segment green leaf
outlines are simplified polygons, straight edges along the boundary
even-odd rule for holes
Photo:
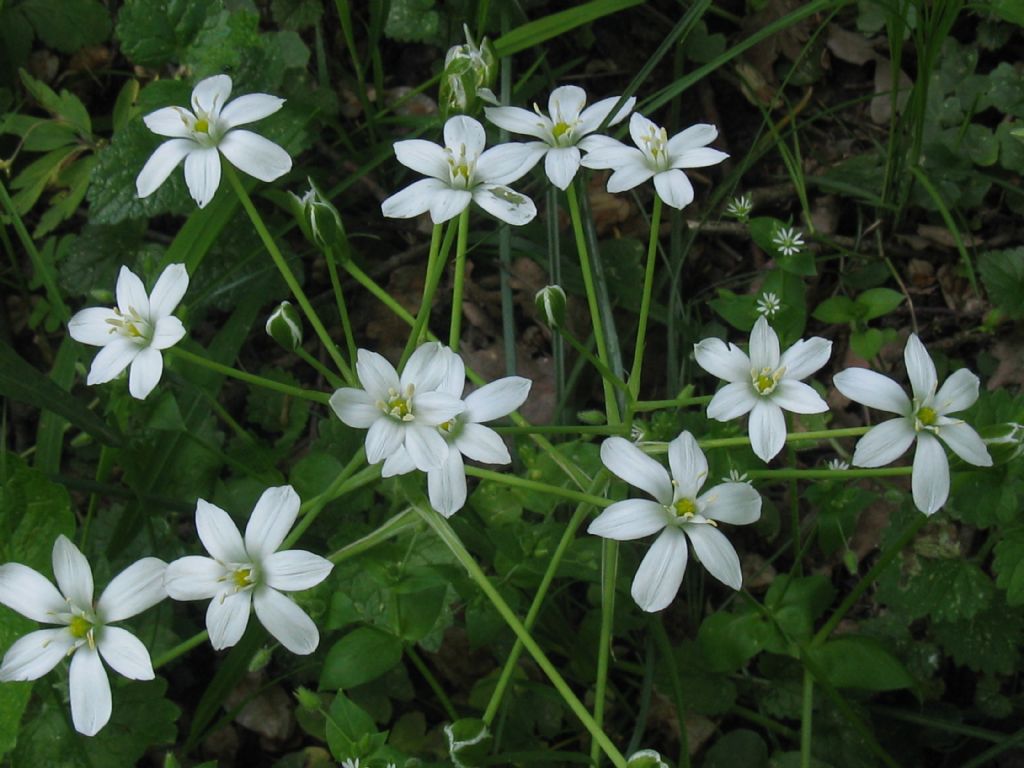
[[[1004,20],[1024,27],[1024,7],[1016,0],[993,0],[990,6],[993,11]]]
[[[835,590],[828,579],[822,576],[794,577],[783,573],[775,579],[765,596],[764,602],[765,608],[772,612],[774,618],[779,627],[786,635],[795,639],[809,636],[813,628],[814,621],[828,608],[835,596]],[[786,653],[792,650],[784,637],[773,637],[769,647],[777,652]]]
[[[749,332],[757,318],[756,305],[756,297],[748,295],[738,295],[727,289],[718,289],[718,297],[708,302],[712,309],[716,312],[731,325],[739,330]]]
[[[812,314],[815,319],[825,323],[842,324],[853,322],[857,319],[857,311],[854,301],[845,296],[838,295],[829,298],[819,304]]]
[[[967,561],[958,555],[947,558],[933,558],[910,554],[903,557],[902,569],[891,568],[880,578],[878,596],[881,601],[903,612],[909,620],[929,616],[937,621],[950,621],[970,618],[987,609],[992,601],[994,587],[990,578],[975,564]]]
[[[391,0],[384,29],[385,34],[392,39],[404,42],[426,42],[434,39],[438,34],[440,27],[440,15],[434,7],[434,0]]]
[[[1024,637],[1024,625],[1018,611],[1009,611],[1001,607],[994,607],[967,620],[952,622],[936,622],[933,626],[933,633],[938,641],[957,663],[976,671],[991,674],[1010,674],[1015,670],[1019,657],[1019,650]]]
[[[356,629],[335,643],[327,654],[320,676],[320,688],[325,689],[347,689],[378,678],[401,661],[403,651],[401,641],[393,635],[374,627],[365,626]]]
[[[874,328],[868,328],[864,330],[851,333],[850,340],[851,349],[860,357],[866,360],[870,360],[876,356],[885,342],[885,335],[881,330]]]
[[[823,645],[812,650],[811,655],[820,666],[831,684],[840,688],[852,688],[875,691],[885,691],[913,687],[913,680],[903,665],[874,639],[866,637],[848,636],[829,641]]]
[[[75,130],[84,137],[91,137],[91,119],[86,109],[78,97],[66,90],[62,90],[59,96],[48,86],[44,83],[31,77],[25,70],[19,70],[20,77],[26,88],[45,110],[49,111],[52,115],[65,121]]]
[[[771,630],[760,615],[751,612],[736,614],[724,612],[710,614],[702,623],[698,632],[698,640],[711,670],[721,673],[730,673],[738,670],[750,659],[757,655],[765,646]]]
[[[978,269],[991,301],[1013,319],[1024,318],[1024,245],[1018,248],[996,251],[988,251],[981,254],[978,260]]]
[[[863,308],[862,319],[868,321],[885,315],[891,312],[899,306],[905,298],[903,294],[894,290],[882,287],[868,289],[857,296],[856,303]]]
[[[115,32],[121,44],[122,51],[134,64],[153,68],[182,59],[182,54],[194,40],[207,20],[223,10],[223,3],[218,0],[206,0],[202,3],[191,0],[128,0],[119,13]]]
[[[762,737],[754,731],[739,728],[724,735],[716,741],[708,751],[702,764],[704,768],[732,768],[736,766],[742,766],[746,768],[767,768],[769,756],[767,745]]]
[[[8,754],[17,743],[22,717],[28,703],[33,686],[32,682],[25,683],[6,683],[0,687],[0,758]],[[18,639],[38,627],[33,622],[8,609],[0,609],[0,652],[4,653]]]
[[[593,0],[553,14],[526,23],[503,35],[493,42],[497,57],[504,57],[541,44],[580,26],[639,4],[644,0]]]
[[[996,582],[997,586],[1005,590],[1007,603],[1011,606],[1018,606],[1024,604],[1024,528],[1017,528],[1003,533],[996,545],[993,566],[997,576]]]
[[[28,165],[21,172],[11,183],[12,190],[19,190],[12,198],[15,207],[19,214],[23,215],[29,212],[37,202],[46,187],[54,183],[60,172],[62,167],[77,150],[75,146],[67,146],[49,152]]]
[[[323,14],[323,6],[321,0],[273,0],[271,8],[274,21],[283,29],[299,31],[313,26],[319,21]]]
[[[377,733],[372,717],[342,693],[338,693],[332,703],[326,718],[326,732],[328,745],[334,758],[338,761],[365,757],[365,753],[361,746],[365,739]]]
[[[19,7],[32,25],[38,37],[49,47],[66,54],[74,53],[85,47],[99,45],[108,39],[111,29],[111,21],[108,9],[98,0],[28,0]]]

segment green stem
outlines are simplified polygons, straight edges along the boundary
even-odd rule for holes
[[[811,768],[812,727],[813,723],[813,697],[814,681],[810,671],[805,668],[803,674],[803,684],[800,741],[801,746],[800,757],[800,768]]]
[[[629,387],[634,400],[638,397],[645,346],[647,328],[653,289],[653,283],[657,252],[658,237],[662,208],[662,202],[660,197],[655,195],[651,221],[651,225],[643,290],[636,341],[634,349],[634,359],[629,378]]]
[[[354,471],[365,462],[365,448],[361,447],[342,470],[329,487],[315,497],[302,504],[299,511],[299,518],[298,522],[283,542],[281,549],[285,550],[290,548],[312,524],[325,506],[348,490],[371,481],[377,477],[381,468],[377,465],[366,467],[358,477],[352,478]]]
[[[677,719],[680,731],[680,753],[678,765],[682,768],[690,768],[690,754],[685,714],[686,708],[683,696],[683,687],[678,671],[675,656],[661,617],[648,615],[648,625],[653,635],[658,652],[662,656],[663,662],[669,673]]]
[[[612,640],[615,599],[615,590],[618,566],[618,541],[611,539],[604,539],[602,545],[601,592],[601,621],[599,634],[594,707],[592,712],[597,726],[602,728],[606,702],[609,664]],[[599,768],[601,761],[600,745],[595,740],[591,745],[590,759],[593,765]]]
[[[338,369],[348,381],[352,381],[352,372],[341,356],[339,351],[320,320],[283,256],[231,164],[222,163],[224,173],[243,206],[266,249],[307,318]]]
[[[456,258],[454,268],[454,279],[449,340],[449,347],[454,352],[458,352],[461,330],[463,293],[465,277],[466,255],[468,240],[469,206],[460,213],[458,221],[458,232],[456,248]]]
[[[294,350],[296,355],[305,362],[312,367],[322,376],[323,376],[331,387],[336,388],[341,387],[343,383],[346,383],[333,372],[300,346]]]
[[[167,664],[198,646],[208,639],[208,631],[203,630],[177,645],[152,661],[152,667],[155,670]]]
[[[865,426],[860,427],[790,433],[786,433],[786,443],[819,440],[828,440],[845,437],[863,436],[873,427]],[[749,436],[729,438],[707,439],[698,442],[703,449],[709,449],[744,446],[750,444]]]
[[[207,368],[216,372],[245,382],[253,385],[263,387],[287,395],[327,405],[330,397],[327,393],[310,391],[242,371],[190,352],[179,346],[169,348],[165,351],[173,356],[194,364]]]
[[[374,547],[415,524],[414,510],[410,507],[387,520],[372,532],[340,548],[325,558],[335,564],[356,556]]]
[[[766,479],[779,480],[802,479],[851,479],[885,477],[898,477],[912,475],[912,466],[887,468],[838,470],[820,469],[803,469],[751,470],[746,473],[751,479]]]
[[[499,434],[518,435],[549,434],[563,435],[625,435],[629,434],[629,428],[625,425],[531,425],[527,426],[496,426],[491,428]]]
[[[417,319],[392,297],[375,281],[353,262],[349,261],[343,264],[346,271],[376,298],[397,316],[409,325],[414,326]]]
[[[712,400],[713,396],[688,396],[665,400],[639,401],[635,402],[632,409],[634,413],[683,407],[694,405],[706,405]]]
[[[354,366],[357,358],[357,349],[344,295],[337,269],[337,262],[347,260],[347,254],[345,259],[338,259],[334,248],[328,248],[324,255],[327,263],[329,275],[344,333],[350,363]],[[342,238],[346,237],[343,231]]]
[[[417,653],[412,645],[406,645],[405,650],[406,654],[420,673],[439,700],[449,720],[453,722],[458,720],[459,716],[452,703],[437,679]]]
[[[432,233],[422,297],[420,307],[413,323],[410,334],[401,358],[399,368],[401,369],[412,353],[420,343],[428,323],[434,294],[443,272],[444,260],[439,257],[443,228],[443,224],[435,224]]]
[[[417,507],[417,511],[441,539],[479,587],[548,678],[565,703],[573,712],[617,768],[626,768],[626,760],[591,716],[585,707],[523,625],[464,546],[455,532],[444,518],[432,510]]]
[[[468,476],[473,476],[515,487],[542,492],[602,508],[606,507],[612,504],[610,500],[591,494],[545,483],[526,479],[515,475],[487,470],[467,465],[465,469]]]
[[[557,330],[560,336],[566,340],[580,356],[586,359],[601,374],[605,388],[610,385],[622,391],[628,398],[629,392],[626,386],[601,359],[597,358],[564,326],[559,326]],[[606,393],[605,402],[609,423],[619,423],[617,404],[614,397],[609,398]]]

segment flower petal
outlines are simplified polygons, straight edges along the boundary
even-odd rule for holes
[[[127,678],[137,680],[151,680],[155,677],[149,653],[145,645],[130,632],[118,627],[105,626],[99,632],[98,648],[102,657],[112,669]]]
[[[466,190],[460,189],[454,189],[442,184],[440,188],[433,191],[429,204],[431,219],[434,224],[444,223],[464,211],[473,199],[473,194]]]
[[[159,109],[143,117],[143,121],[149,130],[160,136],[175,138],[189,138],[192,134],[190,127],[194,117],[189,111],[179,107],[172,106]]]
[[[8,563],[0,566],[0,603],[34,621],[45,623],[56,623],[56,614],[67,612],[67,604],[64,598],[52,583],[35,570],[19,563]]]
[[[221,139],[218,148],[232,164],[240,170],[264,182],[272,182],[290,171],[292,167],[292,160],[287,151],[277,144],[257,134],[247,130],[231,130]]]
[[[646,162],[642,152],[634,147],[630,147],[615,139],[605,136],[588,136],[580,145],[586,152],[580,163],[585,167],[595,169],[616,169],[629,162],[638,162],[646,168]]]
[[[535,205],[531,199],[505,186],[495,185],[479,187],[472,193],[472,200],[483,209],[500,220],[515,226],[520,226],[526,224],[536,216],[537,212]]]
[[[828,411],[828,405],[813,388],[804,382],[783,378],[777,383],[776,387],[768,397],[773,402],[780,407],[793,413],[806,414],[822,413]]]
[[[647,164],[643,154],[638,150],[633,150],[634,154],[622,156],[622,162],[613,168],[613,172],[607,181],[607,192],[612,193],[618,193],[632,189],[653,177],[656,173]],[[586,167],[586,159],[591,155],[587,155],[581,163]]]
[[[967,369],[959,369],[948,377],[936,394],[933,407],[939,415],[943,416],[950,413],[956,413],[969,407],[975,403],[978,398],[980,382],[977,376]]]
[[[545,157],[545,172],[551,183],[562,190],[566,190],[571,183],[578,171],[581,163],[581,154],[579,149],[575,146],[560,148],[552,148],[547,151]]]
[[[206,616],[206,623],[212,647],[216,650],[221,650],[235,645],[241,638],[245,631],[249,619],[251,600],[250,592],[229,593],[225,591],[215,596],[208,605]]]
[[[254,593],[254,605],[257,616],[267,631],[287,649],[298,655],[307,655],[315,650],[319,642],[319,635],[316,625],[305,612],[288,597],[271,588],[259,588]]]
[[[72,317],[68,324],[69,335],[78,342],[96,346],[104,346],[117,337],[113,334],[115,330],[111,322],[117,320],[118,316],[112,308],[97,307],[80,310]]]
[[[405,439],[405,427],[389,417],[377,419],[370,427],[366,436],[365,442],[368,464],[378,463],[397,450],[403,443]]]
[[[333,564],[325,558],[303,550],[288,550],[271,554],[263,561],[263,574],[266,585],[274,589],[290,592],[309,589],[326,579],[333,568]]]
[[[567,124],[572,124],[577,120],[586,104],[587,96],[583,89],[574,85],[566,85],[555,88],[549,96],[548,105],[548,112],[553,123],[563,122]]]
[[[364,429],[369,427],[380,418],[386,418],[378,406],[375,399],[365,391],[352,388],[342,388],[335,391],[330,398],[329,404],[339,419],[345,424],[354,428]]]
[[[508,415],[520,407],[528,396],[532,385],[531,380],[517,376],[508,376],[486,384],[468,395],[465,400],[466,409],[463,416],[466,421],[479,423],[491,421]]]
[[[467,496],[467,488],[464,463],[461,455],[458,451],[450,450],[444,462],[436,469],[432,470],[427,473],[429,499],[433,508],[446,518],[450,517],[464,506]]]
[[[973,465],[987,467],[992,466],[993,462],[985,444],[975,430],[965,422],[951,420],[945,424],[940,421],[938,436],[963,460]]]
[[[268,557],[278,549],[296,520],[301,502],[300,498],[291,485],[267,488],[261,495],[254,508],[245,530],[245,548],[250,557],[259,562]]]
[[[702,147],[688,150],[678,155],[671,155],[671,167],[676,168],[695,168],[706,167],[716,165],[721,163],[730,157],[727,153],[715,149]]]
[[[822,368],[828,361],[831,354],[832,342],[820,337],[814,337],[804,340],[800,340],[795,343],[781,355],[779,365],[785,369],[784,379],[801,380]]]
[[[104,623],[116,622],[136,615],[157,604],[167,597],[164,580],[167,567],[166,562],[154,557],[147,557],[133,563],[112,579],[100,596],[97,605],[98,613]]]
[[[641,562],[631,586],[631,595],[642,610],[652,612],[664,609],[672,602],[678,592],[686,567],[688,556],[686,537],[677,527],[667,527],[651,546]]]
[[[706,480],[708,472],[708,465],[705,457],[692,434],[685,430],[668,444],[668,455],[672,478],[676,486],[676,493],[679,498],[693,499]]]
[[[384,462],[381,469],[381,476],[384,478],[405,474],[417,470],[416,466],[404,445],[402,445],[394,452],[385,458]]]
[[[232,86],[231,78],[226,75],[216,75],[205,79],[196,84],[192,93],[191,102],[195,114],[203,113],[218,116],[230,97]]]
[[[753,452],[764,461],[768,462],[780,452],[785,442],[787,432],[784,416],[780,407],[769,400],[760,399],[754,406],[751,412],[749,422],[749,435]]]
[[[673,501],[673,487],[668,473],[662,465],[644,453],[632,443],[621,437],[610,437],[601,444],[600,454],[603,464],[615,475],[626,482],[645,491],[663,505],[670,505]]]
[[[86,558],[76,546],[66,536],[60,534],[53,545],[52,562],[55,579],[60,590],[70,603],[81,610],[92,609],[94,589],[92,571]]]
[[[199,208],[204,208],[213,198],[219,185],[221,174],[220,153],[213,147],[206,148],[197,148],[190,152],[185,159],[184,171],[186,184],[192,197],[197,204]]]
[[[430,178],[420,180],[392,195],[383,201],[381,208],[383,216],[390,218],[412,218],[430,210],[434,195],[449,188],[447,184],[436,179]]]
[[[763,368],[774,372],[780,365],[780,356],[778,336],[768,323],[764,316],[759,316],[753,327],[751,333],[749,354],[751,362],[751,370],[760,372]]]
[[[211,558],[199,556],[186,556],[173,561],[167,567],[165,574],[165,588],[168,595],[174,600],[185,601],[208,599],[212,598],[225,588],[223,579],[229,572],[223,564]]]
[[[895,381],[877,372],[862,368],[848,368],[833,376],[833,384],[841,393],[849,399],[875,409],[905,416],[910,414],[911,403],[905,392]]]
[[[149,158],[139,173],[136,179],[136,191],[139,198],[147,197],[156,191],[166,180],[182,160],[192,152],[201,150],[199,144],[190,139],[181,138],[169,140],[158,147]]]
[[[737,591],[742,587],[742,571],[737,553],[726,537],[713,526],[705,524],[690,524],[685,527],[685,531],[693,546],[696,555],[710,574],[723,583]]]
[[[658,195],[666,205],[680,210],[693,201],[694,197],[694,191],[692,185],[687,177],[681,170],[671,169],[654,175],[653,182]]]
[[[233,100],[224,107],[220,114],[220,119],[223,127],[229,129],[241,125],[255,122],[279,111],[286,100],[272,95],[261,93],[254,93],[241,96]]]
[[[629,132],[633,142],[639,149],[645,146],[648,137],[659,134],[662,128],[637,111],[630,115]]]
[[[935,393],[937,385],[937,376],[934,364],[925,347],[916,334],[912,333],[909,337],[904,352],[905,363],[915,399],[923,404],[925,400]]]
[[[506,185],[519,179],[531,170],[550,149],[544,142],[510,142],[493,147],[482,153],[475,166],[474,179],[479,184]]]
[[[75,729],[86,736],[93,736],[106,725],[110,718],[112,705],[109,681],[98,652],[86,645],[77,649],[72,657],[69,673],[69,688],[72,718]]]
[[[149,299],[150,319],[156,320],[170,316],[179,304],[187,289],[189,282],[188,272],[184,264],[170,264],[161,274],[154,287]]]
[[[158,383],[162,375],[163,363],[161,352],[153,347],[144,347],[132,361],[129,376],[129,393],[137,399],[143,400],[148,396]]]
[[[742,482],[728,482],[717,485],[706,492],[697,500],[698,512],[707,519],[738,525],[753,523],[760,518],[762,503],[761,495],[749,484]]]
[[[87,378],[87,384],[91,385],[102,384],[112,380],[122,373],[140,352],[142,348],[135,340],[123,337],[117,337],[101,349],[94,359]]]
[[[918,437],[912,472],[912,489],[915,506],[926,515],[931,515],[943,506],[948,497],[950,483],[948,461],[941,443],[929,433],[921,432]]]
[[[444,126],[443,133],[445,146],[457,151],[464,147],[467,158],[476,159],[482,153],[486,140],[486,135],[483,126],[475,119],[462,115],[457,115],[447,120]]]
[[[249,561],[242,538],[236,525],[226,511],[202,499],[197,499],[196,524],[197,533],[206,550],[217,560],[224,564],[237,563],[244,563]]]
[[[694,345],[694,351],[696,362],[707,372],[730,383],[751,381],[751,359],[737,346],[717,338],[707,338]]]
[[[674,157],[693,150],[704,147],[716,139],[718,135],[718,129],[712,124],[695,124],[674,135],[668,142],[667,147],[668,153]]]
[[[500,436],[493,430],[485,426],[474,423],[464,423],[454,442],[459,452],[471,459],[480,462],[490,464],[507,464],[512,461],[506,445]]]
[[[440,434],[435,427],[418,424],[410,424],[404,430],[404,445],[410,457],[418,469],[425,472],[437,469],[445,460],[449,452],[448,444]]]
[[[619,101],[620,97],[609,97],[595,103],[581,112],[577,129],[577,135],[584,136],[597,130],[610,112]],[[609,127],[618,124],[631,113],[636,104],[636,97],[629,97],[607,123]]]
[[[587,533],[619,541],[635,540],[656,533],[666,527],[669,520],[669,514],[664,506],[657,502],[645,499],[627,499],[613,504],[602,511],[590,524],[587,529]]]
[[[444,148],[435,143],[419,139],[396,141],[394,147],[396,157],[401,164],[423,175],[444,181],[448,181],[450,176],[448,158]]]
[[[151,317],[149,297],[142,280],[133,272],[125,266],[122,266],[119,272],[116,288],[116,296],[119,309],[124,314],[137,313],[143,318]]]
[[[451,350],[437,342],[429,342],[419,346],[411,355],[405,365],[399,380],[399,391],[405,392],[411,384],[416,391],[424,392],[436,390],[448,374],[449,361],[454,354]]]
[[[164,350],[175,345],[185,336],[186,332],[182,323],[177,317],[171,316],[159,318],[155,325],[153,336],[150,343],[150,347],[155,350]]]
[[[401,387],[399,377],[393,366],[382,355],[361,348],[357,353],[356,371],[359,380],[368,395],[375,400],[386,400],[393,392],[397,392]]]
[[[435,391],[414,395],[412,407],[416,423],[432,426],[436,426],[448,421],[465,410],[465,403],[458,398],[440,391]]]
[[[525,109],[517,107],[486,107],[484,110],[487,120],[498,127],[513,133],[531,136],[544,141],[549,141],[552,127],[550,119]]]
[[[752,385],[746,381],[738,381],[722,387],[713,397],[707,408],[707,417],[720,421],[729,421],[748,413],[761,399],[754,391]]]
[[[908,449],[917,435],[908,419],[900,417],[883,422],[870,429],[857,443],[852,461],[855,466],[870,468],[886,465],[896,460]]]
[[[33,631],[15,641],[5,653],[0,671],[0,681],[7,682],[36,680],[49,672],[65,657],[75,641],[67,627],[60,627]]]

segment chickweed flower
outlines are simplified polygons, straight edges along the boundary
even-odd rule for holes
[[[317,627],[307,614],[283,593],[309,589],[324,580],[333,568],[332,563],[317,555],[301,550],[277,551],[296,519],[301,501],[290,485],[266,489],[260,497],[246,527],[244,539],[227,512],[201,499],[197,501],[196,516],[197,533],[211,557],[187,556],[174,561],[167,567],[166,588],[170,597],[177,600],[211,600],[205,617],[212,646],[218,650],[233,646],[240,640],[247,626],[251,607],[268,632],[291,652],[301,655],[312,653],[320,642]]]
[[[605,138],[582,159],[582,165],[588,168],[613,170],[606,187],[610,193],[627,191],[652,178],[658,195],[666,205],[680,209],[691,203],[695,195],[692,185],[682,169],[711,166],[720,163],[728,157],[726,153],[706,147],[719,135],[716,127],[706,124],[694,125],[669,139],[666,131],[639,113],[633,113],[630,119],[630,133],[636,149],[610,138]]]
[[[950,480],[948,461],[940,439],[962,459],[975,466],[991,466],[993,462],[987,448],[976,431],[964,421],[948,415],[970,407],[978,398],[979,378],[967,369],[956,370],[939,388],[934,363],[916,334],[911,334],[905,347],[904,358],[913,396],[912,400],[895,381],[879,373],[861,368],[849,368],[837,374],[832,380],[839,391],[854,402],[899,415],[875,426],[857,442],[852,462],[856,466],[872,468],[890,463],[903,455],[913,442],[917,441],[912,473],[913,503],[928,516],[942,507],[948,497]]]
[[[598,137],[592,135],[611,113],[618,101],[618,97],[610,97],[585,108],[587,99],[585,91],[577,86],[566,85],[555,89],[549,96],[548,115],[543,114],[538,106],[534,104],[534,113],[520,107],[493,107],[485,109],[485,115],[491,123],[511,132],[535,137],[539,141],[529,143],[545,156],[545,172],[552,184],[563,190],[567,189],[581,166],[581,150],[589,151],[599,146]],[[618,124],[629,115],[636,103],[636,97],[630,97],[608,122],[608,126]],[[611,141],[605,137],[599,137],[604,141]]]
[[[729,383],[717,392],[708,406],[707,417],[726,422],[750,412],[749,435],[754,453],[767,463],[783,448],[787,431],[783,410],[804,414],[820,413],[828,410],[827,404],[811,387],[800,381],[823,367],[831,354],[831,341],[818,337],[799,341],[780,355],[779,339],[763,316],[756,321],[751,334],[749,356],[733,344],[714,338],[705,339],[694,346],[696,361],[705,370]]]
[[[759,297],[756,303],[756,311],[765,318],[771,319],[781,308],[781,302],[778,296],[772,292],[766,292]]]
[[[726,214],[740,221],[746,221],[752,211],[753,205],[751,194],[745,194],[734,198],[728,203],[725,209]]]
[[[183,160],[188,191],[201,209],[211,201],[219,185],[221,175],[220,154],[240,170],[265,182],[274,181],[292,168],[292,159],[282,147],[248,130],[237,130],[238,126],[258,121],[278,111],[284,103],[283,99],[271,95],[258,93],[244,95],[228,102],[232,88],[231,78],[226,75],[218,75],[201,80],[194,88],[191,98],[191,110],[183,107],[168,107],[160,109],[144,117],[146,126],[156,134],[171,138],[157,148],[138,175],[136,182],[138,196],[143,199],[156,191]]]
[[[804,242],[801,234],[797,229],[790,227],[784,227],[778,229],[772,237],[772,243],[778,248],[779,252],[786,256],[791,256],[800,252],[804,246]]]
[[[591,522],[587,532],[616,540],[632,540],[661,532],[643,559],[632,584],[631,595],[644,611],[659,611],[670,604],[679,589],[688,560],[688,539],[701,563],[714,577],[734,589],[740,589],[742,578],[739,558],[729,541],[718,529],[718,522],[741,525],[751,523],[760,518],[761,497],[751,485],[744,483],[723,483],[697,496],[708,475],[708,462],[690,432],[683,432],[668,445],[671,476],[660,464],[624,438],[611,437],[601,445],[601,458],[606,467],[618,477],[653,496],[655,500],[631,499],[612,504]]]
[[[141,279],[125,266],[121,267],[116,287],[117,308],[87,308],[76,313],[69,322],[69,334],[77,341],[102,348],[93,361],[87,380],[88,385],[100,384],[112,380],[130,366],[129,391],[136,399],[145,399],[160,380],[163,369],[162,351],[174,345],[184,337],[185,330],[180,320],[172,315],[188,286],[189,278],[184,264],[174,264],[167,267],[157,281],[151,294],[147,294]]]
[[[844,460],[838,458],[834,458],[827,461],[826,468],[833,471],[845,471],[850,468],[850,464]]]
[[[111,625],[142,612],[165,598],[164,579],[166,563],[156,558],[145,558],[132,564],[111,581],[95,603],[92,571],[86,558],[70,540],[61,534],[55,542],[52,555],[54,575],[59,589],[37,571],[18,563],[0,565],[0,602],[31,620],[58,627],[33,631],[16,641],[7,651],[0,666],[0,682],[36,680],[50,671],[64,658],[70,656],[69,686],[72,720],[76,730],[88,736],[95,735],[109,720],[112,709],[111,691],[108,678],[101,659],[123,676],[138,680],[150,680],[155,677],[146,646],[127,630]]]
[[[460,115],[448,119],[444,127],[445,147],[427,141],[417,139],[395,142],[396,157],[402,164],[429,177],[416,182],[388,198],[382,204],[383,215],[390,218],[410,218],[429,211],[433,222],[440,224],[461,213],[472,201],[499,219],[513,225],[526,224],[536,216],[536,209],[533,201],[505,186],[525,175],[539,161],[541,154],[534,146],[521,143],[507,143],[484,151],[485,133],[483,126],[473,118]]]

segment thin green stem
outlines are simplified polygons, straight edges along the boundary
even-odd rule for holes
[[[281,549],[289,549],[312,524],[326,505],[347,491],[373,480],[379,475],[380,465],[365,467],[358,477],[352,477],[355,470],[365,462],[365,448],[361,447],[333,481],[329,487],[315,497],[302,504],[299,511],[299,520],[282,544]]]
[[[375,281],[353,262],[349,261],[342,264],[346,271],[375,297],[398,317],[411,326],[415,325],[417,319],[392,297]]]
[[[333,372],[300,346],[294,350],[295,354],[301,359],[316,370],[320,375],[324,377],[330,386],[336,388],[341,387],[344,382],[338,375]]]
[[[412,645],[405,646],[405,652],[440,702],[448,718],[453,722],[458,720],[459,716],[452,703],[435,676],[416,652]]]
[[[745,472],[750,479],[763,479],[780,480],[803,479],[852,479],[886,477],[900,477],[912,475],[912,467],[901,467],[866,469],[833,470],[825,469],[800,469],[752,470]]]
[[[404,530],[416,524],[414,510],[410,507],[387,520],[370,533],[340,548],[325,558],[335,564],[356,556],[395,536]]]
[[[315,392],[286,384],[242,371],[190,352],[179,346],[169,348],[166,352],[187,362],[207,368],[216,372],[242,381],[287,395],[319,403],[325,404],[329,402],[330,395],[322,392]]]
[[[328,248],[324,254],[328,269],[330,279],[343,329],[350,364],[354,366],[357,356],[357,349],[344,295],[338,274],[337,265],[339,261],[343,262],[347,260],[347,254],[345,259],[338,259],[335,248]]]
[[[662,208],[662,202],[660,197],[655,195],[651,221],[651,225],[644,282],[634,354],[634,359],[629,378],[629,388],[634,400],[638,397],[645,346],[648,322],[653,289],[653,283],[657,254],[657,248]]]
[[[873,427],[860,427],[788,433],[785,439],[787,443],[820,440],[828,440],[845,437],[863,436]],[[700,446],[704,449],[735,447],[750,445],[750,437],[736,437],[732,438],[707,439],[699,441]]]
[[[560,337],[565,339],[581,357],[585,358],[601,375],[605,387],[612,386],[620,390],[628,397],[630,392],[626,386],[601,359],[597,358],[564,326],[559,326],[557,330]],[[617,404],[614,398],[610,398],[606,395],[605,402],[609,423],[619,423]]]
[[[548,434],[589,435],[625,435],[629,433],[629,427],[624,425],[530,425],[528,426],[496,426],[491,428],[500,434],[519,435]]]
[[[611,649],[614,617],[615,593],[618,565],[618,541],[605,538],[602,543],[601,594],[601,620],[598,644],[598,653],[593,714],[595,723],[602,728],[606,703],[609,665]],[[600,745],[595,740],[591,745],[590,755],[592,764],[599,768],[601,761]]]
[[[449,340],[449,347],[454,352],[458,351],[461,333],[462,307],[468,239],[469,206],[460,213],[458,221],[458,230],[454,270],[453,291]]]
[[[434,295],[443,270],[444,260],[439,257],[443,230],[443,224],[435,224],[432,233],[430,247],[428,255],[424,287],[420,307],[413,323],[410,334],[401,358],[399,368],[402,368],[415,349],[420,344],[428,323]]]
[[[684,768],[689,768],[690,760],[688,737],[685,714],[686,708],[684,699],[682,682],[679,675],[673,650],[667,633],[664,627],[661,616],[648,615],[648,625],[653,635],[658,652],[662,658],[664,666],[668,669],[680,735],[680,743],[679,767]]]
[[[688,396],[665,400],[636,401],[632,409],[634,413],[644,412],[690,406],[700,406],[708,404],[713,398],[713,396]]]
[[[154,670],[159,668],[167,664],[198,646],[208,639],[209,635],[207,630],[203,630],[175,646],[152,661],[152,666]]]
[[[813,715],[813,702],[814,680],[809,670],[805,668],[803,674],[803,682],[800,739],[801,748],[800,755],[800,768],[811,768],[811,758]]]
[[[605,498],[584,492],[531,480],[507,473],[502,473],[470,466],[466,466],[466,474],[511,486],[542,492],[602,508],[609,506],[612,502]]]

